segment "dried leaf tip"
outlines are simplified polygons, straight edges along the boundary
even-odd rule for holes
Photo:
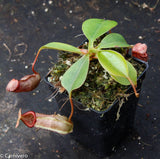
[[[20,108],[18,113],[18,117],[15,128],[17,128],[19,126],[19,122],[21,118],[21,108]]]
[[[139,93],[135,93],[135,95],[138,99],[139,97]]]

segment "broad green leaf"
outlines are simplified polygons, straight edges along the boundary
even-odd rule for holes
[[[128,67],[127,62],[121,54],[115,51],[111,50],[104,50],[106,51],[102,51],[98,53],[98,59],[103,68],[110,74],[112,75],[126,77],[128,76]]]
[[[69,52],[73,52],[76,53],[81,54],[81,53],[80,49],[77,48],[71,45],[59,42],[53,42],[49,43],[41,47],[40,50],[45,49],[53,49],[65,51]]]
[[[128,77],[129,77],[135,86],[137,83],[137,72],[131,63],[127,61],[128,69]],[[130,84],[129,80],[125,77],[118,76],[112,75],[111,75],[113,78],[114,79],[119,83],[123,85],[130,85]]]
[[[102,49],[103,48],[108,48],[123,47],[128,47],[131,45],[127,44],[127,43],[123,36],[117,33],[111,33],[109,34],[105,37],[103,38],[101,42],[98,46],[98,48]]]
[[[71,93],[74,89],[75,89],[79,88],[84,82],[86,79],[88,71],[89,65],[89,56],[88,54],[83,56],[80,59],[72,65],[64,74],[61,81],[62,86],[67,90],[70,95]]]
[[[84,21],[82,25],[82,28],[83,32],[88,39],[89,40],[89,44],[90,42],[92,47],[93,46],[93,42],[99,37],[105,33],[110,30],[117,25],[117,22],[115,21],[110,20],[98,19],[89,19],[85,21]]]

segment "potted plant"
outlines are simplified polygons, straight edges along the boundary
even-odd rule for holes
[[[112,20],[95,19],[88,19],[82,23],[82,29],[84,34],[87,38],[86,42],[79,46],[78,48],[68,44],[57,42],[52,42],[40,47],[33,63],[32,68],[34,74],[26,76],[19,80],[13,79],[9,82],[6,88],[7,91],[16,92],[24,92],[31,91],[38,86],[40,79],[40,75],[34,69],[34,67],[40,52],[45,49],[54,49],[66,52],[60,52],[58,63],[54,66],[52,71],[47,78],[49,85],[53,85],[55,93],[55,96],[58,101],[62,101],[60,99],[68,94],[71,108],[70,110],[67,106],[64,106],[61,112],[63,115],[58,114],[50,115],[41,114],[31,111],[21,114],[21,109],[19,112],[19,116],[16,127],[18,126],[20,118],[28,127],[37,127],[50,130],[62,134],[67,134],[72,132],[73,137],[85,146],[96,152],[98,155],[105,155],[112,151],[114,148],[126,134],[133,125],[135,112],[141,86],[147,67],[147,54],[146,55],[147,45],[139,43],[135,45],[129,45],[126,41],[123,36],[117,33],[112,33],[111,31],[118,23]],[[132,55],[130,55],[128,51],[132,49]],[[137,59],[133,57],[139,57]]]

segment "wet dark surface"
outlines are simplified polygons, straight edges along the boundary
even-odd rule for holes
[[[35,53],[40,46],[52,41],[66,42],[76,46],[82,42],[86,37],[76,35],[82,34],[81,27],[82,22],[86,19],[95,17],[115,20],[120,24],[113,30],[122,34],[130,44],[134,44],[138,42],[146,43],[148,45],[149,63],[150,66],[145,79],[143,83],[141,95],[137,109],[135,123],[135,129],[115,151],[110,157],[106,157],[106,159],[156,159],[160,159],[160,111],[159,107],[160,103],[160,55],[159,51],[160,37],[160,2],[153,11],[145,7],[144,2],[148,7],[152,7],[159,1],[153,0],[126,1],[120,0],[113,1],[105,0],[102,2],[95,0],[90,1],[70,0],[55,0],[51,1],[29,0],[16,0],[12,1],[2,0],[0,2],[0,65],[0,144],[0,158],[7,158],[7,155],[20,154],[21,158],[42,159],[58,158],[71,159],[99,159],[94,154],[86,149],[71,138],[70,135],[63,136],[55,134],[51,132],[43,130],[29,129],[21,123],[18,129],[14,129],[16,122],[18,110],[21,107],[23,112],[30,110],[37,112],[42,112],[48,114],[54,113],[57,108],[56,102],[54,100],[51,102],[47,100],[51,93],[46,84],[42,81],[38,88],[32,92],[16,94],[6,92],[5,88],[9,80],[13,78],[20,78],[25,75],[32,73],[31,68]],[[56,60],[56,51],[44,51],[40,55],[36,68],[39,73],[44,77],[48,70]]]

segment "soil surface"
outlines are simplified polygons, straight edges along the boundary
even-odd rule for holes
[[[127,93],[127,91],[130,86],[122,85],[114,80],[109,74],[107,71],[105,71],[98,61],[97,59],[92,59],[89,64],[89,68],[88,72],[87,77],[84,83],[81,87],[77,89],[72,92],[72,98],[77,101],[81,103],[82,103],[82,105],[88,108],[91,108],[97,111],[104,111],[108,109],[110,109],[110,107],[117,99],[129,97]],[[47,82],[50,82],[50,86],[51,85],[57,89],[57,90],[54,91],[56,97],[56,93],[59,94],[64,92],[67,93],[61,84],[61,78],[67,69],[68,70],[71,66],[72,64],[79,60],[82,56],[76,55],[78,54],[73,54],[66,52],[61,52],[59,51],[57,63],[51,68],[51,72],[49,74],[46,78]],[[147,66],[143,63],[138,62],[135,60],[127,53],[127,57],[126,55],[124,55],[126,60],[130,62],[134,67],[137,72],[137,78],[139,78],[145,71],[146,73]],[[122,49],[119,49],[119,53],[124,54],[125,54],[130,51]],[[134,94],[133,89],[130,94]]]
[[[135,118],[135,128],[131,134],[119,145],[119,148],[115,149],[112,155],[104,158],[105,159],[160,159],[160,111],[159,107],[160,103],[160,61],[159,47],[160,41],[160,4],[159,0],[135,0],[131,1],[127,0],[105,0],[101,1],[97,0],[88,0],[84,1],[74,0],[27,0],[0,0],[0,47],[1,51],[0,56],[0,129],[0,158],[10,158],[53,159],[100,159],[97,156],[72,139],[70,135],[62,136],[45,130],[29,129],[21,123],[16,130],[15,127],[19,108],[22,108],[22,113],[31,110],[41,113],[50,114],[58,111],[56,100],[48,98],[53,94],[42,80],[39,86],[33,92],[16,94],[6,92],[5,88],[8,82],[13,78],[19,79],[25,75],[32,74],[31,67],[35,54],[40,46],[52,41],[65,42],[77,46],[86,38],[82,35],[81,26],[82,22],[89,18],[104,18],[117,21],[120,24],[113,30],[123,35],[129,44],[134,44],[138,42],[145,43],[148,45],[149,64],[150,66],[147,72],[145,80],[144,80]],[[56,61],[57,59],[57,51],[43,51],[40,55],[35,69],[40,73],[43,78]]]

